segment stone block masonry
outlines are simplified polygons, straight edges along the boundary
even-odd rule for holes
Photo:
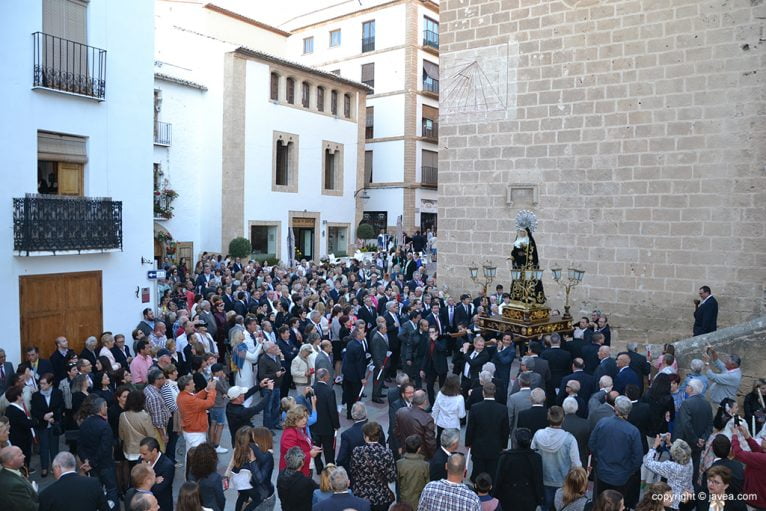
[[[543,268],[573,263],[587,271],[583,285],[573,293],[572,313],[576,315],[598,308],[607,313],[621,340],[662,342],[690,334],[693,306],[699,285],[708,284],[720,302],[719,327],[738,324],[766,312],[766,2],[747,0],[441,0],[442,105],[440,109],[439,278],[451,294],[478,290],[468,277],[468,264],[490,260],[498,266],[498,282],[508,285],[510,254],[516,211],[533,208],[540,221],[536,236]],[[546,291],[552,308],[563,309],[564,295],[546,271]],[[512,186],[532,187],[533,193],[512,193]]]

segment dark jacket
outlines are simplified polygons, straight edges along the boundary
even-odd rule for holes
[[[269,401],[272,390],[264,389],[264,395],[258,403],[250,407],[246,407],[242,404],[234,404],[230,402],[226,404],[226,417],[230,432],[231,438],[236,438],[236,433],[242,426],[251,425],[250,421],[254,416],[265,408]],[[245,400],[254,394],[259,388],[257,385],[249,389],[245,396]]]
[[[629,366],[639,376],[639,387],[643,394],[644,386],[644,380],[650,373],[651,367],[646,357],[633,351],[620,352],[618,355],[625,353],[630,357],[630,362]]]
[[[641,400],[649,405],[650,420],[647,435],[653,437],[659,434],[663,434],[668,432],[668,423],[666,420],[666,415],[669,414],[671,423],[675,416],[675,406],[673,398],[670,394],[663,395],[658,399],[646,393]]]
[[[582,348],[582,357],[585,365],[584,370],[587,373],[593,375],[596,369],[599,365],[598,351],[601,345],[592,342],[585,344]]]
[[[490,355],[486,348],[480,352],[476,352],[474,349],[465,354],[459,351],[453,356],[453,372],[461,375],[461,379],[465,380],[465,366],[467,363],[469,367],[468,380],[471,381],[477,381],[483,365],[490,361]]]
[[[87,460],[92,468],[97,470],[101,469],[108,468],[114,465],[113,452],[113,434],[107,420],[97,415],[91,415],[84,420],[80,427],[80,432],[78,444],[78,456],[82,461]]]
[[[434,376],[437,375],[445,375],[448,369],[447,362],[447,350],[445,342],[443,339],[437,339],[434,348],[433,353],[431,353],[431,340],[427,338],[426,340],[425,351],[421,369],[428,375]]]
[[[499,501],[503,509],[519,511],[534,511],[538,505],[542,506],[544,499],[542,460],[541,455],[530,449],[510,449],[502,452],[498,462],[497,472],[494,478],[493,487],[493,494]]]
[[[589,398],[597,389],[596,387],[597,383],[591,375],[582,370],[564,376],[561,381],[560,386],[560,391],[558,395],[559,401],[563,402],[562,396],[566,397],[566,383],[571,380],[577,380],[580,384],[580,389],[578,394],[585,397],[585,399]]]
[[[547,410],[545,406],[534,406],[518,413],[517,428],[528,428],[534,436],[535,432],[548,426],[547,414]]]
[[[587,462],[587,457],[589,452],[588,447],[588,442],[591,431],[587,420],[575,414],[565,414],[562,424],[562,429],[572,434],[577,442],[581,462],[584,466]]]
[[[647,438],[649,430],[651,426],[651,413],[649,405],[643,402],[634,402],[630,413],[627,420],[637,428],[641,434],[641,442],[644,456],[648,451],[648,445]]]
[[[677,415],[674,427],[673,436],[673,441],[679,438],[686,441],[691,447],[693,452],[701,450],[697,445],[697,439],[707,439],[712,431],[713,416],[711,406],[702,395],[695,395],[686,399],[682,404]]]
[[[0,492],[3,510],[24,511],[38,511],[38,496],[29,482],[24,478],[10,471],[0,467]]]
[[[447,477],[446,464],[449,455],[439,446],[429,462],[429,481],[438,481]]]
[[[353,339],[347,344],[345,353],[343,358],[342,369],[343,378],[349,381],[357,383],[362,381],[365,377],[367,364],[364,348],[362,344],[359,340]]]
[[[66,358],[71,355],[75,355],[74,351],[68,348],[66,355],[62,355],[60,351],[57,349],[50,355],[50,362],[53,368],[53,372],[56,384],[66,377]]]
[[[717,329],[717,325],[718,303],[714,296],[710,296],[705,302],[697,307],[694,312],[694,316],[693,335],[695,336],[716,331]]]
[[[223,492],[223,477],[217,472],[213,472],[198,481],[200,498],[202,506],[207,507],[215,511],[223,511],[225,507],[225,496]]]
[[[52,411],[55,423],[63,432],[63,414],[65,405],[62,392],[57,388],[53,387],[50,399],[50,404],[47,404],[45,398],[39,391],[34,393],[31,400],[31,414],[35,428],[45,429],[49,423],[42,418],[48,413]]]
[[[321,382],[316,382],[313,387],[316,397],[317,422],[310,428],[312,435],[333,435],[340,426],[339,416],[335,392],[328,384]]]
[[[370,504],[368,500],[353,496],[349,493],[343,493],[341,494],[335,493],[328,498],[320,502],[313,506],[312,511],[343,511],[347,509],[352,509],[358,511],[370,511]]]
[[[312,479],[305,476],[299,471],[284,470],[278,474],[277,483],[277,489],[282,511],[311,511],[312,507],[312,501],[313,491],[319,487]]]
[[[606,357],[600,361],[593,374],[595,381],[598,382],[602,376],[606,375],[610,376],[614,381],[615,377],[616,379],[617,369],[616,363],[614,359],[610,357]]]
[[[173,485],[175,474],[175,463],[163,454],[161,454],[154,466],[154,471],[156,476],[161,476],[163,481],[152,486],[151,491],[156,498],[160,507],[160,511],[173,511]]]
[[[275,360],[270,356],[264,353],[259,356],[258,363],[258,382],[266,378],[274,380],[274,387],[278,388],[281,384],[284,374],[279,377],[275,376],[277,372],[283,369],[282,365],[279,361]]]
[[[472,457],[486,459],[491,459],[499,457],[500,453],[506,448],[510,434],[510,428],[507,407],[493,399],[485,399],[472,407],[468,417],[465,435],[465,445],[471,448]]]
[[[570,353],[562,348],[551,348],[542,352],[539,357],[547,361],[550,369],[551,377],[551,384],[554,388],[558,388],[561,384],[561,379],[571,371],[572,363],[572,357]]]
[[[107,500],[98,479],[79,475],[75,473],[69,473],[62,476],[56,481],[40,492],[40,511],[109,511]]]
[[[624,395],[626,386],[631,384],[635,385],[641,390],[641,381],[639,377],[632,368],[628,366],[619,370],[613,381],[613,385],[614,389]]]
[[[436,450],[437,446],[435,438],[435,425],[433,417],[416,405],[406,408],[402,408],[397,411],[395,416],[396,424],[396,430],[400,447],[405,444],[406,438],[411,435],[418,435],[423,441],[421,448],[425,459],[430,459]]]
[[[5,409],[5,414],[9,421],[10,428],[9,439],[11,444],[22,448],[26,455],[31,454],[31,449],[33,438],[33,434],[32,430],[34,423],[32,419],[27,417],[26,413],[13,404],[11,404]]]
[[[496,378],[506,383],[506,390],[510,379],[510,372],[514,359],[516,350],[514,346],[512,345],[505,349],[497,351],[492,357],[491,361],[495,364],[496,370],[495,374]]]

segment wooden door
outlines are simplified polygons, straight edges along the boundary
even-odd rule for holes
[[[187,267],[190,271],[194,269],[194,261],[193,242],[177,242],[176,247],[176,262],[180,263],[182,257],[186,260]]]
[[[58,195],[68,195],[83,196],[83,165],[78,163],[70,163],[58,162]]]
[[[102,271],[21,276],[19,285],[21,326],[21,353],[29,346],[36,346],[40,349],[41,357],[48,358],[55,349],[55,339],[62,335],[68,339],[70,348],[78,353],[83,349],[85,339],[91,335],[99,337],[103,330],[102,305]]]

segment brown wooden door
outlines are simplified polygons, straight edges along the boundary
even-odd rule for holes
[[[177,242],[176,247],[176,262],[180,264],[181,258],[185,259],[188,269],[192,270],[194,267],[194,261],[193,242]]]
[[[102,271],[20,276],[21,353],[29,346],[36,346],[40,349],[41,357],[48,358],[55,349],[55,339],[62,335],[68,339],[70,348],[78,353],[83,349],[85,339],[92,335],[98,337],[103,330],[102,305]]]

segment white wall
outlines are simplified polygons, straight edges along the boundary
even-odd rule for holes
[[[366,144],[366,150],[373,150],[373,183],[379,183],[402,182],[404,179],[404,172],[403,168],[404,158],[404,143],[401,139],[397,141],[372,143]]]
[[[41,274],[101,270],[103,290],[103,325],[105,329],[129,334],[140,318],[140,311],[145,306],[135,294],[135,288],[149,286],[146,276],[147,266],[140,263],[140,257],[151,258],[153,253],[152,222],[152,92],[153,1],[143,0],[128,3],[92,0],[87,7],[88,44],[107,50],[106,79],[106,101],[100,102],[50,91],[32,90],[33,44],[31,33],[42,30],[42,2],[13,0],[0,3],[0,60],[3,64],[3,78],[0,82],[0,111],[5,122],[0,122],[0,150],[5,158],[2,173],[4,185],[0,193],[3,213],[0,220],[6,234],[0,246],[0,280],[6,283],[5,306],[7,311],[3,346],[11,362],[20,361],[19,276]],[[37,192],[37,130],[48,130],[88,137],[84,187],[86,195],[109,197],[123,202],[123,252],[92,255],[22,257],[13,255],[11,198]]]
[[[250,221],[270,221],[281,222],[281,258],[286,259],[289,211],[321,212],[321,216],[315,227],[323,230],[321,221],[350,223],[350,240],[354,235],[355,202],[358,130],[357,122],[270,102],[269,97],[269,66],[263,63],[248,60],[246,67],[247,77],[245,135],[245,212],[244,224],[247,230]],[[299,185],[298,193],[271,192],[272,168],[272,143],[274,130],[299,135],[298,150]],[[344,146],[343,196],[321,195],[322,163],[322,140],[340,143]],[[327,236],[320,238],[319,255],[327,255]],[[249,238],[251,233],[247,232],[243,236]]]
[[[388,225],[392,226],[396,225],[397,216],[403,215],[403,190],[400,188],[392,188],[390,189],[367,189],[366,192],[370,198],[363,200],[363,211],[388,211]]]

